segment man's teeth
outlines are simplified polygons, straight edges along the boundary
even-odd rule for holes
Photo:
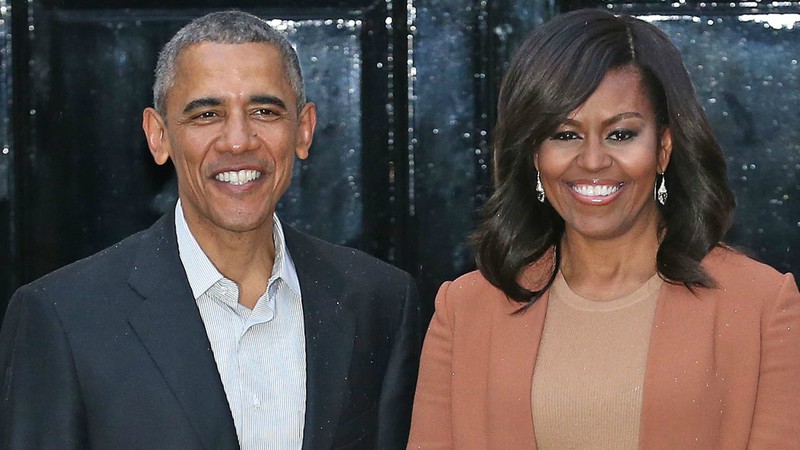
[[[219,173],[215,178],[216,180],[229,183],[235,185],[242,185],[257,179],[261,177],[261,172],[254,170],[241,170],[237,171],[231,171]]]
[[[620,189],[620,185],[614,185],[610,186],[606,185],[576,185],[571,188],[582,196],[593,197],[603,197],[608,196],[615,193]]]

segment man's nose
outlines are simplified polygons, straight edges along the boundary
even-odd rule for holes
[[[247,114],[230,114],[225,122],[223,139],[220,140],[221,150],[237,153],[252,149],[257,143],[257,133],[248,119]]]

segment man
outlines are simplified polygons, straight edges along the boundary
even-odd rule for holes
[[[305,100],[299,63],[289,42],[260,19],[242,12],[221,12],[199,18],[178,32],[160,53],[154,88],[154,108],[144,110],[143,126],[150,150],[158,165],[171,160],[176,168],[180,199],[174,211],[145,230],[96,255],[66,267],[20,289],[11,300],[0,335],[0,444],[3,448],[200,449],[250,449],[405,448],[417,368],[420,331],[416,288],[409,275],[359,252],[319,241],[282,225],[273,211],[290,181],[294,156],[307,158],[316,122],[316,108]]]

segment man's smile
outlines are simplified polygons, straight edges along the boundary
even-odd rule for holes
[[[214,178],[219,181],[228,183],[239,186],[253,181],[261,177],[262,173],[256,170],[240,170],[238,171],[228,171],[217,174]]]

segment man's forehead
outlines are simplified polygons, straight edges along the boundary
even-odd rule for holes
[[[185,81],[194,82],[203,80],[207,81],[226,77],[233,73],[274,77],[279,74],[285,77],[283,68],[283,64],[279,54],[265,44],[228,44],[204,43],[190,45],[178,53],[174,66],[172,85],[177,85]]]
[[[281,53],[275,45],[267,43],[248,43],[234,44],[210,42],[202,42],[185,47],[177,56],[174,76],[167,96],[168,102],[175,88],[182,88],[208,90],[207,92],[197,92],[192,96],[222,98],[223,90],[226,95],[249,99],[267,95],[278,97],[286,97],[282,100],[288,103],[294,100],[288,96],[295,96]],[[220,78],[231,82],[220,85]],[[255,74],[255,82],[251,77]]]
[[[203,41],[189,44],[179,49],[176,55],[176,65],[179,64],[188,57],[196,55],[198,53],[208,53],[214,51],[218,52],[235,51],[253,51],[262,53],[265,58],[274,58],[283,63],[283,60],[281,52],[277,45],[267,42],[249,42],[233,43],[210,41]]]

